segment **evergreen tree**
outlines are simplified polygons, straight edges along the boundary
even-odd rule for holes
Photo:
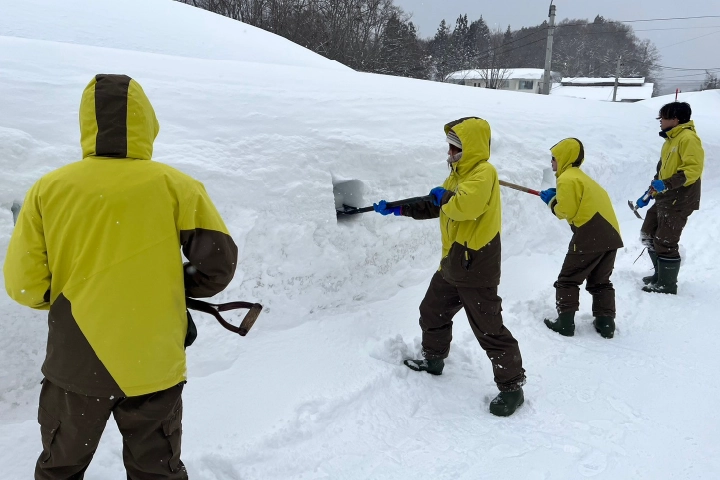
[[[472,46],[473,55],[472,60],[472,68],[481,68],[485,66],[490,44],[490,31],[482,16],[479,19],[471,23],[468,30],[468,36],[469,42]]]
[[[429,46],[433,70],[433,78],[442,82],[448,74],[454,71],[449,63],[450,49],[450,30],[444,18],[440,24],[436,33]]]

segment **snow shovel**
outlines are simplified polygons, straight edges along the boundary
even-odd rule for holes
[[[336,209],[337,217],[340,218],[345,216],[374,211],[373,206],[363,207],[359,208],[346,205],[347,204],[342,204],[342,209]],[[432,201],[432,195],[428,195],[426,196],[409,198],[386,203],[388,209],[400,206],[413,204],[428,201]]]
[[[220,304],[213,304],[187,297],[186,300],[186,308],[210,314],[215,317],[220,324],[229,331],[239,334],[245,337],[254,324],[262,310],[262,304],[239,301]],[[249,309],[249,311],[242,320],[241,324],[237,327],[226,321],[219,313],[237,309]]]

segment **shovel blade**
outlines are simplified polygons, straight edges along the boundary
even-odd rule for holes
[[[540,190],[545,190],[556,187],[556,179],[555,174],[551,168],[543,168],[543,175],[541,183]]]

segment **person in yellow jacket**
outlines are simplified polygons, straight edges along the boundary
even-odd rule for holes
[[[579,286],[586,281],[586,289],[593,297],[592,309],[594,317],[593,325],[598,333],[605,338],[613,338],[615,329],[615,292],[610,279],[614,266],[617,250],[623,246],[618,223],[609,195],[601,186],[580,169],[584,159],[584,146],[577,138],[566,138],[551,148],[552,158],[551,163],[557,179],[556,188],[542,191],[540,195],[556,217],[569,223],[573,233],[561,271],[555,284],[558,319],[544,319],[545,324],[552,330],[565,336],[573,336],[575,329],[574,317],[579,308]]]
[[[449,146],[448,159],[450,174],[441,187],[431,189],[432,201],[388,209],[385,199],[374,205],[375,211],[384,215],[391,213],[419,219],[438,218],[442,237],[442,257],[439,270],[433,276],[424,299],[420,306],[420,324],[422,331],[423,360],[405,360],[404,364],[413,370],[440,375],[444,367],[444,359],[448,356],[452,337],[452,318],[460,309],[464,308],[474,334],[492,363],[494,378],[500,392],[490,403],[490,412],[499,416],[511,416],[524,400],[522,386],[525,382],[525,373],[517,341],[503,323],[501,312],[501,299],[497,294],[501,269],[501,204],[499,179],[494,166],[489,163],[491,131],[488,122],[476,117],[467,117],[448,123],[444,129]]]
[[[7,294],[20,304],[47,311],[49,329],[38,415],[43,447],[35,469],[35,479],[81,478],[94,454],[109,415],[113,414],[123,438],[123,458],[128,478],[187,479],[187,474],[180,458],[182,406],[181,394],[186,378],[185,346],[189,328],[185,297],[207,297],[222,291],[233,278],[237,260],[237,247],[201,183],[171,167],[152,161],[153,143],[160,129],[152,106],[139,84],[126,75],[95,75],[83,93],[79,112],[83,159],[46,174],[35,183],[28,192],[11,238],[3,269]],[[190,262],[184,269],[180,249]]]
[[[648,211],[641,229],[641,241],[647,248],[655,270],[654,274],[643,278],[645,285],[642,289],[647,292],[673,294],[677,294],[677,281],[681,260],[679,250],[679,243],[682,232],[692,212],[699,209],[701,192],[701,181],[704,165],[704,152],[701,141],[696,132],[694,123],[691,119],[691,106],[684,102],[673,102],[663,106],[660,110],[658,118],[661,129],[660,136],[665,139],[656,173],[648,191],[636,202],[639,208],[645,207],[653,198],[656,202]]]

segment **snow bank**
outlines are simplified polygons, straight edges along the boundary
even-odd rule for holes
[[[110,0],[74,1],[24,0],[20,2],[0,0],[0,33],[5,36],[96,46],[152,53],[217,60],[236,60],[270,64],[305,66],[335,70],[349,70],[343,65],[327,59],[285,39],[252,26],[184,4],[169,0],[124,0],[120,2]]]

